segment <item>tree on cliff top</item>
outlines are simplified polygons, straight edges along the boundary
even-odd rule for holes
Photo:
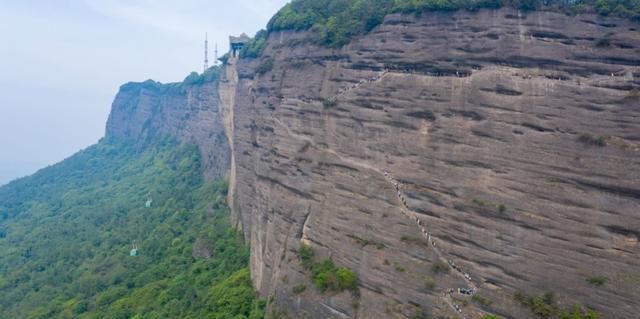
[[[367,32],[379,25],[387,14],[394,13],[411,13],[420,14],[424,12],[435,11],[476,10],[483,8],[497,8],[508,6],[523,10],[535,10],[540,9],[561,11],[570,13],[585,12],[596,12],[602,15],[612,15],[629,18],[640,21],[640,0],[354,0],[294,0],[282,8],[268,23],[268,31],[289,30],[313,30],[318,34],[323,44],[330,46],[338,47],[348,43],[353,36]]]

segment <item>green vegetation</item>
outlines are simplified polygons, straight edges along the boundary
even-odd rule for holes
[[[348,235],[346,236],[350,238],[357,242],[363,248],[367,247],[368,246],[374,246],[378,249],[382,249],[386,247],[387,246],[383,243],[379,242],[372,239],[364,239],[354,235]]]
[[[264,317],[264,309],[267,303],[262,300],[255,300],[255,293],[252,288],[250,274],[248,269],[244,268],[231,275],[225,280],[216,285],[209,291],[207,303],[208,308],[213,310],[208,313],[204,312],[200,318],[204,317],[218,319],[260,319]]]
[[[516,292],[514,299],[530,309],[534,314],[540,318],[547,319],[600,319],[600,314],[596,311],[585,307],[581,305],[575,305],[568,308],[561,308],[555,300],[555,295],[550,292],[535,296],[528,296],[522,292]]]
[[[481,318],[483,319],[501,319],[497,316],[493,315],[486,315]]]
[[[593,275],[592,276],[588,276],[586,279],[586,281],[595,286],[602,286],[606,283],[607,279],[605,277]]]
[[[602,37],[597,39],[594,43],[595,46],[598,47],[602,48],[603,47],[609,47],[611,44],[611,39],[610,39],[613,34],[611,33],[607,33],[606,35]]]
[[[435,11],[477,10],[483,8],[499,8],[505,6],[509,6],[524,10],[535,10],[540,9],[560,11],[572,14],[586,12],[596,12],[602,15],[612,15],[640,20],[640,0],[581,0],[577,1],[555,0],[354,0],[294,0],[282,8],[268,23],[268,31],[289,30],[313,30],[318,36],[321,43],[329,46],[338,47],[347,43],[355,36],[369,32],[381,23],[386,15],[392,13],[419,14],[426,12]]]
[[[305,291],[306,289],[306,285],[302,284],[298,285],[297,285],[292,288],[292,292],[295,294],[299,294]]]
[[[542,295],[536,296],[527,296],[520,292],[517,292],[514,298],[518,301],[523,305],[529,307],[532,311],[535,314],[541,318],[550,318],[558,310],[554,303],[554,295],[551,293],[546,293]]]
[[[222,65],[227,65],[228,61],[230,56],[229,53],[226,53],[219,58],[218,59]]]
[[[302,244],[299,249],[298,252],[298,256],[300,260],[302,265],[305,269],[309,269],[313,266],[315,254],[312,248],[308,245],[306,245]]]
[[[266,44],[268,37],[268,32],[264,29],[257,32],[255,36],[247,43],[240,53],[241,57],[248,58],[255,58],[259,57],[263,50]]]
[[[434,274],[447,273],[451,270],[447,264],[440,261],[437,261],[432,265],[431,270]]]
[[[582,134],[578,137],[578,141],[584,144],[589,145],[601,147],[603,147],[607,145],[606,137],[602,136],[597,136],[589,134]]]
[[[0,274],[0,318],[215,318],[220,319],[261,318],[264,303],[256,300],[247,269],[248,253],[241,236],[231,229],[225,201],[226,182],[203,183],[200,173],[200,156],[195,146],[180,146],[169,140],[161,141],[145,150],[135,149],[119,142],[104,139],[96,145],[88,148],[62,162],[0,188]],[[134,258],[128,253],[134,240],[140,250]],[[153,198],[153,207],[145,208],[145,200]]]
[[[431,318],[425,311],[422,307],[418,306],[414,306],[414,313],[408,318],[413,319],[427,319]]]
[[[600,314],[596,311],[592,309],[584,309],[584,307],[574,306],[573,309],[561,310],[557,318],[564,319],[597,319],[601,318]]]
[[[358,284],[357,277],[354,272],[347,268],[343,267],[336,267],[332,260],[325,260],[315,265],[313,270],[315,286],[323,291],[330,291],[337,292],[347,290],[347,289],[352,290],[356,289]]]
[[[425,277],[424,281],[425,287],[428,290],[433,290],[436,288],[436,284],[434,278],[430,277]]]
[[[199,85],[215,81],[219,78],[220,74],[220,68],[216,66],[209,67],[204,73],[200,74],[196,72],[192,72],[183,80],[182,85]]]
[[[492,301],[477,294],[474,294],[471,299],[474,303],[484,306],[490,306],[492,303]]]
[[[333,107],[337,105],[337,99],[334,97],[327,97],[329,98],[324,98],[322,102],[324,107],[328,108]]]
[[[264,74],[272,70],[274,65],[273,66],[273,62],[274,62],[272,58],[264,58],[257,67],[255,72],[260,75]]]
[[[634,100],[640,100],[640,88],[636,87],[630,91],[629,92],[625,98],[625,99]]]
[[[384,312],[389,315],[388,318],[402,317],[406,317],[412,319],[428,319],[433,318],[420,306],[412,303],[408,304],[401,304],[396,301],[390,301],[384,304]]]
[[[311,0],[298,0],[284,6],[270,21],[267,26],[269,31],[286,30],[303,30],[312,29],[320,36],[320,40],[323,44],[331,46],[341,46],[345,44],[354,36],[371,30],[381,23],[386,15],[394,10],[394,0],[360,0],[356,1],[342,0],[327,0],[323,1]]]
[[[356,273],[345,267],[337,267],[331,259],[326,259],[319,262],[314,261],[315,254],[312,248],[308,245],[302,244],[298,251],[298,256],[304,268],[310,270],[315,286],[323,292],[338,292],[346,290],[355,290],[358,285],[358,279]]]
[[[471,202],[476,205],[481,206],[486,206],[489,204],[485,201],[480,199],[474,197],[474,198],[471,199]]]
[[[191,72],[182,82],[170,83],[163,83],[151,80],[150,79],[140,83],[134,82],[130,82],[125,84],[120,87],[120,92],[127,92],[143,90],[143,89],[160,93],[173,92],[183,92],[187,88],[191,86],[201,85],[207,83],[213,82],[219,80],[221,69],[219,66],[212,66],[203,73],[199,74],[196,72]],[[138,103],[137,99],[131,99],[130,105],[133,107]]]
[[[429,244],[427,240],[422,237],[416,237],[403,235],[401,238],[401,241],[408,244],[419,245],[429,247]]]
[[[507,209],[506,205],[502,203],[498,204],[488,201],[477,198],[475,198],[475,197],[471,199],[471,203],[477,206],[485,207],[490,208],[492,205],[496,208],[499,213],[505,213]]]
[[[640,275],[637,275],[625,272],[624,272],[617,273],[615,281],[619,281],[618,280],[627,284],[634,286],[635,288],[640,287]]]

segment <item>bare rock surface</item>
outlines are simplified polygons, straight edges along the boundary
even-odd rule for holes
[[[238,61],[233,114],[233,149],[238,218],[251,245],[251,267],[254,284],[263,297],[274,298],[270,308],[297,318],[407,318],[420,313],[449,317],[477,318],[484,313],[494,313],[509,318],[532,318],[532,313],[512,300],[516,290],[532,295],[552,291],[564,305],[580,303],[600,311],[607,318],[636,318],[640,305],[640,110],[640,25],[623,20],[586,15],[570,16],[548,12],[525,13],[504,9],[415,16],[393,15],[371,33],[335,50],[313,45],[311,33],[272,33],[262,59]],[[320,256],[357,271],[360,282],[356,293],[323,294],[316,290],[295,255],[301,241],[309,243]],[[142,91],[136,111],[125,115],[146,118],[154,107],[163,107],[154,94]],[[215,123],[215,112],[204,107],[200,111],[208,120],[159,128],[165,130],[190,127],[191,136],[200,131],[199,123]],[[477,294],[491,302],[482,305],[447,289],[477,287]],[[199,95],[212,93],[200,91],[177,97],[178,105],[195,109]],[[143,126],[110,127],[112,134],[135,135]],[[456,265],[447,273],[433,273],[433,265],[445,261]],[[272,59],[273,69],[264,74],[255,74],[255,67]],[[605,278],[607,283],[597,287],[586,280],[594,276]],[[301,284],[308,288],[297,295],[291,289]],[[151,118],[151,128],[167,121]],[[130,93],[124,92],[116,102],[127,100]]]
[[[162,84],[149,80],[142,83],[129,83],[122,86],[113,103],[112,109],[107,123],[106,136],[129,140],[142,147],[151,141],[168,137],[173,138],[182,143],[189,143],[198,145],[201,153],[204,176],[207,180],[224,177],[229,167],[230,157],[230,151],[218,105],[218,92],[217,81],[210,82],[199,85],[187,85],[178,83]]]

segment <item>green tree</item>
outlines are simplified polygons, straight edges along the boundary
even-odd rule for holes
[[[151,141],[146,148],[133,147],[119,140],[104,139],[98,143],[57,164],[42,170],[32,176],[18,180],[0,188],[0,227],[6,235],[0,241],[0,313],[2,318],[80,318],[261,318],[261,302],[257,301],[250,282],[247,267],[249,253],[240,234],[231,228],[226,202],[227,182],[204,183],[200,174],[201,161],[197,146],[181,145],[170,139]],[[211,307],[215,295],[217,300],[222,290],[231,293],[224,306]],[[137,257],[128,256],[134,240],[140,249]],[[155,81],[141,85],[162,89]],[[195,245],[209,252],[203,255],[196,253]],[[148,198],[153,198],[153,207],[144,207]],[[125,89],[140,89],[132,85]]]

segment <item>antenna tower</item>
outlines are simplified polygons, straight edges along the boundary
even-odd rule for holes
[[[218,50],[217,41],[215,44],[215,49],[214,54],[215,56],[214,65],[217,65],[218,63]]]
[[[207,33],[205,33],[205,45],[204,62],[204,70],[203,72],[207,70],[208,68],[208,42]]]

